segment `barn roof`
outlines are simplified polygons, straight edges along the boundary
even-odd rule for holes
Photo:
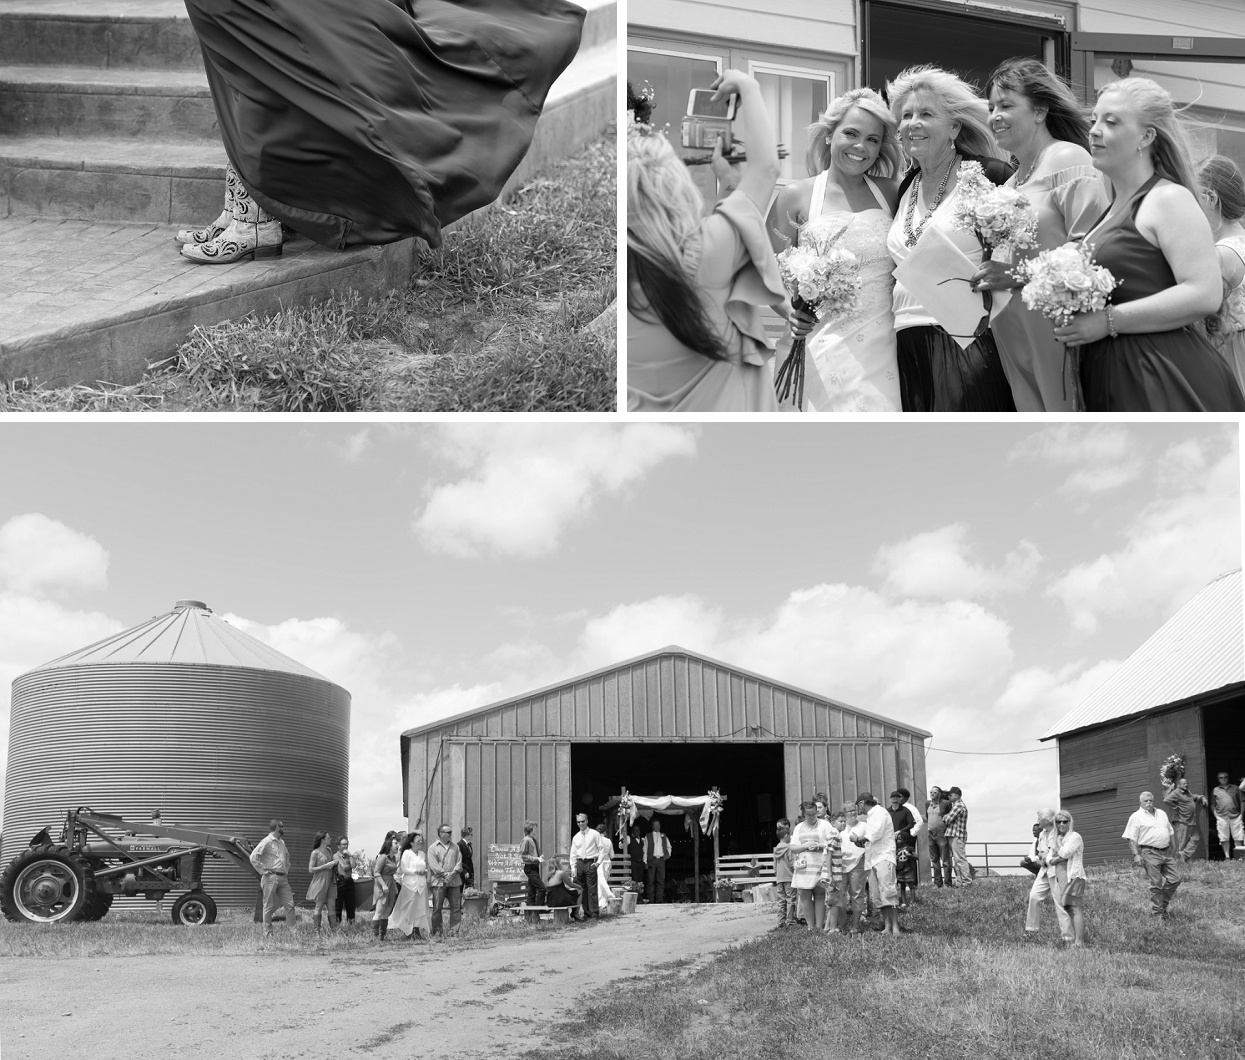
[[[179,600],[170,612],[151,618],[135,626],[36,667],[33,672],[83,665],[164,664],[218,665],[284,672],[326,681],[320,674],[228,624],[200,601]]]
[[[1218,576],[1165,623],[1105,681],[1039,739],[1045,740],[1120,719],[1142,715],[1245,681],[1245,639],[1242,622],[1242,573],[1240,569]]]
[[[534,690],[529,691],[406,730],[401,735],[403,741],[414,736],[453,725],[464,720],[493,712],[501,708],[582,684],[663,656],[681,656],[782,690],[788,693],[832,706],[859,716],[925,739],[932,737],[930,732],[850,705],[823,695],[811,692],[674,645],[670,645],[624,661],[619,662]]]

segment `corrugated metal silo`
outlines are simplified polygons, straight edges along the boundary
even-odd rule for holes
[[[300,900],[308,885],[307,862],[313,833],[324,828],[338,835],[347,829],[350,696],[346,690],[226,623],[199,601],[178,601],[172,611],[25,673],[13,681],[4,822],[3,864],[19,853],[40,828],[60,822],[66,809],[82,805],[146,822],[157,807],[166,823],[222,831],[258,841],[267,831],[270,817],[282,818],[291,855],[291,882]],[[226,861],[207,861],[204,889],[221,905],[251,905],[256,884]]]

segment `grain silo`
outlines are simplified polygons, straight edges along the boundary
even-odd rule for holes
[[[55,836],[67,808],[82,806],[146,822],[158,808],[165,823],[222,831],[257,841],[267,832],[270,817],[282,818],[291,855],[291,882],[299,899],[308,887],[307,862],[313,833],[324,828],[339,836],[347,827],[350,696],[344,689],[216,617],[204,603],[178,600],[172,611],[27,672],[13,681],[4,822],[3,865],[23,850],[36,831],[50,824]],[[251,905],[256,882],[225,861],[208,860],[204,888],[220,905]]]

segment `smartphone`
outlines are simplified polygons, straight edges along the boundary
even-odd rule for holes
[[[730,121],[734,119],[739,96],[734,94],[713,101],[714,89],[693,88],[689,94],[687,116]]]

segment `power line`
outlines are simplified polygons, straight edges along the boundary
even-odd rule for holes
[[[961,755],[994,756],[1008,756],[1035,753],[1058,749],[1054,744],[1042,747],[1017,751],[996,752],[978,751],[963,751],[932,747],[926,748],[926,755],[931,751]]]

